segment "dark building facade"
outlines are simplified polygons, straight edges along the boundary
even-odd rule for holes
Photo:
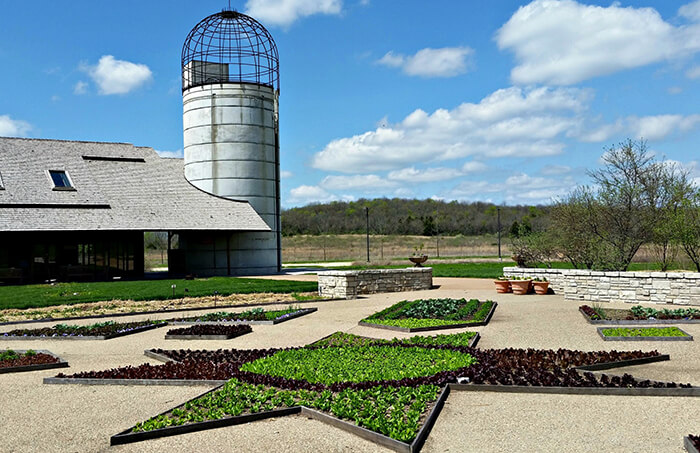
[[[170,271],[174,275],[188,274],[200,276],[255,274],[257,268],[254,250],[233,254],[231,245],[245,238],[269,232],[270,228],[246,201],[237,201],[211,195],[196,188],[184,178],[183,159],[163,159],[152,149],[127,144],[12,138],[0,138],[0,284],[84,280],[110,280],[116,278],[142,278],[144,273],[143,233],[147,231],[162,231],[179,237],[179,248],[169,252]]]

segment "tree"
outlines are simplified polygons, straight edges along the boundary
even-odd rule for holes
[[[604,166],[600,169],[588,173],[598,186],[594,202],[590,206],[595,209],[587,215],[594,233],[611,250],[610,262],[601,264],[602,268],[608,270],[626,270],[642,244],[651,241],[656,223],[655,214],[660,198],[661,185],[665,176],[664,165],[655,161],[648,152],[645,141],[636,142],[629,140],[616,147],[608,148],[602,158]]]
[[[551,214],[551,226],[550,230],[557,248],[572,264],[576,268],[592,269],[609,260],[605,258],[605,250],[602,246],[593,227],[593,221],[590,217],[594,215],[596,210],[595,194],[588,187],[580,187],[575,190],[563,200],[558,202],[553,206]]]
[[[684,229],[684,225],[677,225],[677,218],[682,215],[682,210],[687,201],[692,199],[694,190],[693,185],[688,176],[688,172],[680,168],[674,163],[664,165],[659,188],[659,197],[655,212],[655,223],[652,234],[652,248],[662,271],[666,271],[675,260],[678,252],[678,245],[680,241],[678,235],[678,228]]]
[[[550,230],[546,230],[533,232],[521,225],[519,230],[517,236],[511,237],[511,248],[513,253],[513,257],[518,265],[528,267],[537,266],[542,264],[551,269],[551,264],[557,253],[555,243],[552,239],[552,234]]]
[[[679,243],[696,267],[696,271],[700,272],[700,189],[694,187],[691,195],[681,202],[680,206],[676,214],[673,224],[675,232],[675,240]]]

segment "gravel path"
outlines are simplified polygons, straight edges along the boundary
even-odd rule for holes
[[[637,377],[700,384],[700,347],[697,342],[648,342],[628,343],[604,342],[576,309],[581,304],[555,296],[529,296],[497,295],[490,280],[435,278],[438,290],[372,295],[357,300],[317,303],[318,312],[275,326],[253,326],[254,333],[226,341],[163,340],[167,327],[106,341],[0,341],[0,349],[48,349],[66,359],[71,366],[66,373],[156,362],[145,357],[142,350],[154,347],[199,349],[277,347],[304,345],[338,330],[380,338],[412,336],[408,334],[357,326],[359,320],[400,300],[424,297],[473,297],[500,302],[490,325],[472,329],[482,332],[481,348],[519,347],[606,350],[654,349],[671,355],[671,361],[618,369],[615,373],[629,372]],[[300,415],[110,448],[108,437],[208,390],[206,386],[178,387],[43,385],[42,378],[56,375],[57,369],[37,372],[0,375],[0,452],[58,451],[84,452],[289,451],[301,452],[350,451],[357,452],[388,451],[356,437]],[[501,451],[558,451],[683,452],[682,436],[700,432],[700,398],[689,398],[508,394],[481,392],[453,392],[425,445],[424,452]],[[681,327],[700,339],[700,323]],[[0,326],[0,332],[11,330],[16,326]],[[609,304],[605,306],[625,308],[625,304]],[[95,320],[75,321],[87,325]]]

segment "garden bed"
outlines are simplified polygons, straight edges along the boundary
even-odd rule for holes
[[[689,435],[689,436],[684,437],[684,446],[688,453],[700,453],[700,436]]]
[[[405,344],[418,344],[426,346],[434,345],[472,347],[476,347],[480,337],[479,332],[470,332],[468,331],[457,334],[439,334],[435,336],[415,336],[402,339],[398,338],[394,338],[390,340],[380,339],[355,335],[342,332],[336,332],[321,339],[309,345],[309,347],[334,346],[340,346],[350,344],[375,345],[404,343]]]
[[[252,328],[248,325],[207,325],[197,324],[188,327],[169,330],[165,335],[165,339],[189,340],[226,340],[238,337],[252,332]]]
[[[196,351],[155,349],[150,352],[173,361],[158,365],[148,364],[102,371],[77,373],[71,376],[58,375],[64,379],[117,379],[230,380],[223,386],[135,426],[113,437],[112,444],[125,443],[295,413],[300,413],[343,428],[398,451],[418,451],[453,384],[466,380],[472,385],[528,388],[534,392],[547,387],[562,393],[570,388],[623,389],[643,389],[647,394],[665,389],[699,396],[698,389],[689,385],[637,380],[628,375],[611,377],[578,371],[577,367],[614,364],[634,360],[663,360],[658,352],[626,351],[588,352],[564,350],[501,349],[481,350],[465,346],[475,336],[470,332],[466,334],[439,335],[434,337],[413,337],[408,339],[379,340],[342,333],[336,333],[305,347],[280,349]]]
[[[630,309],[615,309],[584,305],[579,307],[579,310],[587,321],[592,324],[625,325],[682,324],[700,323],[700,310],[693,308],[684,309],[684,308],[671,310],[667,309],[660,310],[638,306],[633,307]]]
[[[497,385],[489,384],[449,384],[450,388],[457,391],[480,391],[510,393],[547,394],[590,395],[642,396],[685,397],[700,397],[700,387],[648,387],[644,388],[636,387],[615,386],[609,387],[576,387],[542,386]],[[621,376],[612,376],[612,378],[619,378],[619,382],[623,382],[623,377],[628,375]]]
[[[332,301],[334,299],[319,298],[316,293],[301,293],[282,294],[272,293],[234,294],[227,296],[188,297],[178,299],[153,300],[149,301],[117,300],[106,302],[95,302],[24,309],[8,309],[0,310],[0,325],[9,325],[39,323],[55,321],[68,321],[90,319],[112,318],[116,316],[124,317],[166,313],[177,313],[218,309],[244,308],[287,304],[291,303],[304,304]]]
[[[58,324],[52,327],[36,329],[18,329],[0,334],[0,340],[105,340],[146,331],[167,325],[167,321],[151,321],[146,321],[127,323],[119,323],[111,321],[84,326]]]
[[[178,318],[169,320],[170,324],[177,325],[208,324],[238,324],[261,325],[274,325],[300,317],[314,312],[318,310],[317,308],[290,307],[282,310],[266,310],[262,308],[257,308],[242,312],[218,312],[197,316],[185,318]]]
[[[693,341],[693,337],[686,332],[676,327],[671,327],[655,328],[651,327],[629,328],[610,328],[598,327],[597,330],[598,333],[604,341]]]
[[[360,321],[358,325],[404,332],[416,332],[458,328],[472,326],[482,326],[488,324],[498,303],[488,300],[483,302],[476,299],[467,300],[463,299],[419,299],[411,301],[402,301],[370,316]]]
[[[47,350],[29,350],[7,350],[0,352],[0,374],[7,373],[21,372],[59,368],[68,367],[69,363]]]

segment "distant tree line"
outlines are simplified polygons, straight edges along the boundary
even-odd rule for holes
[[[552,206],[546,228],[524,228],[521,224],[513,233],[513,249],[519,265],[548,264],[553,260],[566,259],[577,268],[625,271],[643,244],[650,247],[661,270],[668,270],[682,250],[700,272],[700,189],[687,172],[674,162],[656,159],[648,150],[645,141],[628,140],[615,147],[608,148],[603,156],[603,165],[600,169],[587,172],[595,185],[578,187],[566,197]]]
[[[392,198],[381,198],[377,199],[362,199],[350,202],[334,202],[323,204],[316,204],[284,210],[282,214],[282,233],[286,236],[305,234],[315,235],[326,234],[357,234],[366,232],[366,219],[365,208],[369,208],[370,234],[393,235],[471,235],[494,234],[498,232],[498,211],[500,207],[501,223],[501,231],[505,235],[512,230],[542,229],[548,222],[549,207],[543,206],[498,206],[490,203],[476,202],[469,203],[453,201],[449,202],[428,199],[424,200]]]

